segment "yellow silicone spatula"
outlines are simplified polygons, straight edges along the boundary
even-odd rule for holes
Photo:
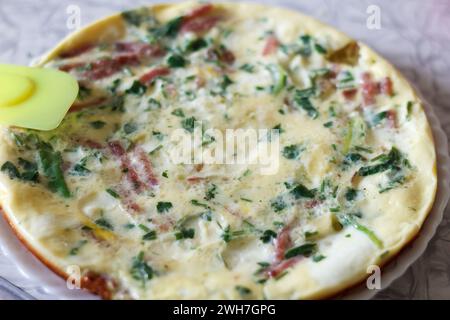
[[[37,68],[3,64],[0,64],[0,125],[5,125],[46,131],[57,128],[77,96],[79,88],[77,80],[67,73],[52,69]]]

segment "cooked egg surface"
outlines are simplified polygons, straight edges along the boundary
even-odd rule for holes
[[[44,132],[2,126],[0,138],[0,201],[7,218],[31,248],[62,274],[72,265],[80,266],[83,286],[104,298],[123,299],[299,299],[328,297],[367,278],[367,267],[387,262],[416,235],[432,206],[436,189],[435,149],[421,101],[404,78],[389,64],[364,45],[308,17],[283,9],[252,4],[202,4],[190,2],[138,9],[110,17],[84,29],[64,41],[41,62],[45,67],[67,71],[78,79],[81,92],[58,129]],[[266,145],[279,144],[277,171],[265,175],[259,163],[174,163],[172,153],[180,143],[172,138],[176,131],[190,136],[200,131],[200,142],[192,147],[213,150],[221,141],[207,129],[274,129],[257,141]]]

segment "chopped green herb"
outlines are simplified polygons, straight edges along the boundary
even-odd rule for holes
[[[85,167],[86,166],[81,163],[77,163],[72,169],[70,172],[71,175],[80,176],[86,176],[90,174],[91,172],[90,170]]]
[[[171,114],[178,117],[184,118],[185,116],[185,115],[182,109],[175,109]]]
[[[15,165],[12,162],[8,161],[2,165],[0,171],[8,175],[10,179],[20,179],[21,177],[21,175],[19,171]]]
[[[316,87],[312,86],[314,87],[311,87],[299,90],[298,88],[295,92],[295,97],[299,99],[303,98],[307,98],[314,97],[316,93]]]
[[[312,52],[311,43],[311,36],[307,35],[304,35],[300,37],[301,42],[301,46],[300,47],[296,52],[304,57],[308,57],[310,56]]]
[[[267,243],[271,241],[273,239],[277,237],[277,233],[272,230],[268,229],[269,230],[265,230],[260,238],[260,239],[263,243]]]
[[[237,285],[235,288],[235,289],[239,294],[240,296],[244,298],[251,294],[253,292],[248,288],[243,286]]]
[[[195,199],[194,199],[190,201],[192,202],[191,203],[192,205],[202,207],[206,209],[209,209],[209,206],[206,204],[202,203]]]
[[[294,101],[298,107],[306,111],[309,117],[313,118],[311,119],[316,119],[319,115],[319,113],[315,107],[312,104],[309,99],[310,98],[301,97],[297,95],[294,97]]]
[[[156,231],[152,230],[148,232],[142,237],[142,240],[149,241],[157,239],[157,236]]]
[[[414,103],[412,101],[408,101],[407,104],[406,108],[407,110],[407,114],[406,119],[409,120],[411,119],[412,111],[413,111],[413,107]]]
[[[372,125],[375,126],[379,124],[385,119],[388,117],[388,111],[384,111],[377,113],[372,119]]]
[[[285,70],[279,65],[270,65],[268,68],[271,73],[274,83],[271,88],[271,93],[275,95],[277,95],[286,87],[287,79],[287,74]]]
[[[78,254],[80,250],[84,245],[88,243],[88,241],[84,239],[85,240],[80,240],[76,246],[69,251],[69,255],[73,256]]]
[[[392,147],[388,155],[381,155],[384,157],[378,158],[382,161],[375,165],[365,167],[361,167],[358,172],[358,175],[363,176],[367,176],[383,172],[385,171],[399,166],[401,161],[402,157],[398,149],[394,147]]]
[[[345,197],[347,201],[352,201],[357,197],[358,193],[358,191],[357,190],[352,188],[348,188],[345,194]]]
[[[195,117],[190,117],[182,120],[181,123],[182,128],[191,133],[193,133],[195,128],[196,124],[197,121]]]
[[[99,121],[96,121],[90,122],[91,127],[95,129],[100,129],[102,128],[107,124],[103,121],[97,120]]]
[[[220,86],[222,94],[224,94],[229,86],[234,83],[233,82],[227,75],[224,75],[220,84]]]
[[[279,196],[277,197],[271,201],[271,205],[272,209],[276,212],[279,212],[283,210],[287,207],[287,204],[283,198],[284,197]]]
[[[167,60],[169,67],[174,68],[182,68],[186,66],[187,62],[184,57],[180,55],[174,54],[175,55],[171,55]]]
[[[202,49],[208,46],[208,43],[202,38],[197,38],[199,39],[195,39],[189,42],[186,48],[186,50],[190,52],[194,52]]]
[[[162,108],[161,107],[161,103],[157,100],[153,98],[149,98],[148,103],[149,105],[149,109],[153,110],[158,109]]]
[[[106,189],[106,192],[112,196],[112,197],[117,199],[120,198],[119,194],[114,190],[110,188]]]
[[[147,88],[146,86],[139,81],[137,80],[135,80],[132,84],[130,88],[129,88],[124,92],[127,94],[132,94],[136,95],[141,96],[146,92]]]
[[[118,88],[121,83],[121,79],[119,78],[117,79],[116,79],[112,82],[111,87],[110,85],[107,89],[111,94],[115,94]]]
[[[316,51],[321,54],[326,54],[327,52],[327,50],[321,45],[317,43],[316,42],[315,46],[314,46]]]
[[[321,254],[317,254],[315,255],[314,255],[312,259],[314,263],[315,262],[319,262],[326,258],[327,257]]]
[[[301,255],[307,257],[311,255],[317,251],[317,245],[314,243],[305,243],[305,244],[292,248],[286,251],[284,257],[286,259],[292,258]]]
[[[180,231],[175,234],[175,236],[176,240],[191,239],[193,239],[195,235],[195,230],[191,228],[189,229],[182,228]]]
[[[123,127],[123,130],[125,134],[130,134],[136,131],[138,128],[137,124],[136,124],[132,122],[128,122],[130,123],[126,123]]]
[[[160,36],[175,37],[180,29],[181,25],[182,25],[183,17],[181,16],[176,18],[175,18],[166,23],[165,25],[158,29],[154,30],[155,36]]]
[[[230,227],[231,226],[227,226],[224,231],[221,237],[227,243],[237,238],[244,236],[246,233],[246,231],[244,230],[240,230],[232,231]]]
[[[157,209],[158,213],[164,213],[169,211],[173,206],[171,202],[158,202],[157,205]]]
[[[104,218],[100,218],[96,220],[95,219],[95,223],[104,229],[110,230],[114,230],[114,228],[112,224],[106,219],[103,217]]]
[[[242,65],[239,69],[245,71],[249,73],[253,73],[255,68],[254,66],[248,63],[246,63]]]
[[[135,10],[125,11],[121,13],[122,17],[128,24],[139,27],[140,25],[148,19],[148,14],[146,9],[144,8],[143,8]]]
[[[340,223],[344,226],[351,226],[360,231],[366,234],[369,238],[377,247],[381,248],[383,247],[383,243],[382,242],[376,235],[373,231],[366,227],[362,225],[356,220],[357,216],[358,215],[352,214],[339,214],[338,217]]]
[[[296,145],[290,145],[283,148],[282,154],[286,159],[290,159],[290,160],[298,158],[302,150],[300,146],[301,145],[294,144]]]
[[[217,188],[218,187],[214,184],[212,184],[207,190],[205,194],[205,195],[204,199],[208,201],[215,198],[216,194],[218,193]]]

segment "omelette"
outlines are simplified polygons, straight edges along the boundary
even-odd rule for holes
[[[370,48],[309,17],[290,10],[254,4],[187,2],[146,7],[117,14],[99,21],[70,36],[42,59],[38,66],[66,71],[78,79],[80,93],[61,124],[56,130],[42,131],[0,126],[0,203],[5,217],[24,244],[52,270],[66,279],[75,265],[80,269],[80,286],[105,299],[317,299],[331,297],[367,279],[371,265],[383,266],[417,235],[433,204],[437,186],[435,146],[421,100],[403,76]],[[276,170],[263,172],[261,163],[253,161],[235,163],[191,161],[175,162],[172,153],[180,147],[173,134],[199,135],[199,142],[190,147],[204,151],[221,149],[220,135],[209,134],[208,128],[217,133],[241,129],[267,129],[268,134],[258,136],[257,144],[277,145]]]

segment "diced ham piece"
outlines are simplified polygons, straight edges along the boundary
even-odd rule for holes
[[[226,64],[230,64],[234,63],[235,59],[235,57],[233,53],[229,50],[225,48],[213,49],[215,48],[209,48],[207,52],[207,57],[209,60],[222,62]]]
[[[210,13],[214,10],[214,8],[213,4],[208,3],[200,6],[192,10],[191,12],[184,16],[183,21],[184,22],[190,21],[197,18],[202,17],[209,14]]]
[[[278,40],[275,36],[272,35],[267,38],[265,46],[262,53],[264,57],[275,53],[279,45],[279,41]]]
[[[77,138],[73,140],[79,145],[86,148],[91,149],[103,149],[104,147],[101,143],[94,141],[90,139]]]
[[[142,212],[142,208],[133,200],[133,195],[129,189],[125,188],[123,184],[121,184],[118,188],[118,193],[120,197],[121,202],[125,207],[128,210],[132,212],[138,213]]]
[[[81,286],[86,289],[93,293],[98,295],[104,299],[108,300],[112,298],[112,293],[115,289],[117,285],[114,280],[105,275],[93,271],[89,271],[81,277]]]
[[[194,184],[198,183],[207,179],[205,177],[201,177],[193,176],[194,177],[189,177],[186,179],[189,183]]]
[[[139,58],[146,57],[153,57],[162,56],[165,52],[161,47],[156,45],[152,45],[142,42],[119,42],[115,44],[117,52],[124,52],[137,55]]]
[[[86,66],[86,64],[84,63],[78,62],[80,63],[72,63],[59,66],[58,69],[65,72],[68,72],[72,70],[77,68],[81,68]]]
[[[387,118],[386,116],[388,126],[391,128],[397,128],[397,115],[395,110],[388,110],[387,113]]]
[[[314,208],[322,203],[320,202],[322,201],[315,199],[307,201],[305,203],[305,208],[310,209]]]
[[[394,94],[393,89],[393,85],[392,81],[390,77],[385,77],[380,83],[380,89],[381,93],[387,95],[387,96],[391,96]]]
[[[140,62],[137,56],[132,54],[122,54],[110,59],[103,59],[92,62],[86,70],[82,72],[82,76],[91,80],[97,80],[105,78],[110,76],[120,71],[124,66],[131,65],[136,65]]]
[[[105,103],[107,100],[107,98],[105,97],[96,97],[98,98],[91,99],[84,101],[77,101],[74,103],[72,105],[69,110],[69,112],[76,112],[84,109],[89,107],[98,106],[101,104]]]
[[[215,7],[211,4],[205,4],[195,9],[188,14],[183,17],[181,28],[181,32],[192,32],[199,33],[204,32],[209,30],[213,27],[220,21],[221,17],[215,15],[211,15]]]
[[[158,185],[158,180],[154,174],[152,165],[147,155],[144,150],[138,147],[135,150],[138,160],[143,169],[144,173],[144,183],[145,183],[147,187],[151,188],[157,185]]]
[[[347,101],[352,100],[355,98],[357,91],[356,87],[351,89],[347,89],[342,92],[342,93],[344,97]]]
[[[363,102],[364,106],[369,106],[374,104],[376,95],[378,95],[380,91],[379,85],[376,81],[375,83],[372,79],[372,76],[368,73],[367,72],[362,74],[362,88]]]
[[[80,55],[89,51],[94,48],[94,45],[90,44],[86,44],[81,46],[80,46],[64,52],[59,55],[62,58],[72,58]]]
[[[126,176],[128,180],[133,187],[133,188],[137,193],[141,193],[143,190],[143,185],[136,171],[131,164],[131,162],[125,150],[122,146],[119,141],[113,141],[108,143],[111,153],[115,156],[120,159],[121,163],[122,170],[126,171]]]
[[[280,232],[275,240],[275,257],[277,262],[281,262],[284,258],[285,251],[291,246],[292,242],[289,234],[290,230],[289,228],[285,227]]]
[[[275,278],[281,274],[287,269],[295,265],[300,259],[299,257],[294,257],[287,260],[282,261],[274,265],[270,266],[266,272],[267,276],[274,278]]]
[[[169,74],[170,74],[170,69],[163,67],[159,67],[161,68],[156,68],[151,70],[140,77],[139,81],[144,84],[148,85],[151,84],[154,79],[158,77],[165,76]]]

